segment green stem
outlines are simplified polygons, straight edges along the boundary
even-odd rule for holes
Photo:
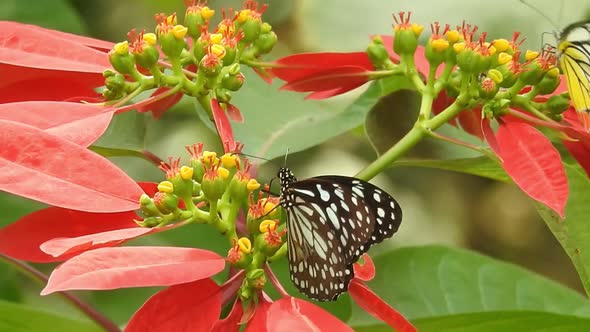
[[[113,322],[82,301],[74,295],[68,292],[58,292],[57,294],[75,307],[81,312],[102,327],[108,332],[121,332],[121,329]],[[22,273],[28,276],[40,284],[43,285],[47,283],[48,279],[45,275],[31,266],[23,262],[4,255],[0,253],[0,260],[3,260],[13,266]]]
[[[459,95],[456,101],[436,116],[427,120],[423,120],[419,119],[411,130],[399,141],[387,151],[354,176],[360,179],[369,180],[378,174],[384,169],[390,166],[394,161],[398,159],[413,147],[432,131],[435,130],[455,117],[464,107],[464,96]],[[426,107],[431,108],[432,103],[428,104],[428,102],[432,97],[425,93],[422,98],[421,112],[422,114],[422,107]]]

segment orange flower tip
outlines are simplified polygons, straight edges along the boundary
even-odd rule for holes
[[[129,53],[129,45],[128,41],[124,41],[114,45],[113,50],[115,54],[120,55],[124,55]]]
[[[210,35],[210,42],[213,44],[220,44],[223,38],[223,35],[220,33],[215,33]]]
[[[445,33],[445,36],[450,43],[454,43],[458,42],[460,38],[460,32],[459,34],[458,30],[450,30]]]
[[[145,33],[143,36],[143,40],[148,44],[152,46],[154,46],[157,42],[157,37],[155,33]]]
[[[438,52],[442,52],[446,50],[450,46],[449,41],[440,38],[438,39],[431,40],[431,44],[433,49]]]
[[[179,40],[184,38],[186,35],[188,31],[188,28],[182,25],[175,25],[172,31],[173,34],[175,38]]]
[[[262,221],[259,226],[259,231],[262,233],[266,233],[276,229],[277,223],[275,220],[268,219],[263,221]]]
[[[175,13],[166,17],[166,24],[171,25],[176,25],[177,23],[177,18]]]
[[[207,162],[211,161],[210,160],[214,161],[217,157],[217,156],[216,152],[208,151],[203,151],[202,154],[202,159],[206,161]]]
[[[238,14],[236,20],[239,23],[243,23],[249,18],[251,14],[251,10],[249,9],[242,9]]]
[[[559,77],[559,69],[555,67],[553,67],[547,71],[547,75],[551,78],[555,78]]]
[[[180,175],[182,179],[187,180],[192,179],[193,173],[194,175],[194,170],[192,167],[186,166],[182,166],[180,169]]]
[[[461,42],[459,43],[457,43],[453,44],[453,48],[456,53],[461,53],[465,48],[465,43]]]
[[[241,237],[237,242],[237,244],[241,252],[245,254],[249,254],[252,250],[252,246],[251,242],[248,238],[244,237]]]
[[[225,56],[226,52],[224,47],[218,44],[215,44],[211,46],[211,53],[212,53],[218,57],[220,59],[221,59]]]
[[[502,73],[499,70],[495,69],[490,69],[487,74],[487,76],[493,80],[494,82],[498,84],[502,82],[504,78],[503,77]]]
[[[498,63],[501,65],[505,64],[511,61],[512,60],[512,56],[504,52],[501,52],[498,56]]]
[[[220,167],[217,170],[217,175],[223,179],[227,179],[229,176],[230,172],[226,168]]]
[[[246,186],[247,190],[252,191],[258,189],[260,187],[260,183],[255,179],[250,179],[247,184]]]
[[[508,50],[510,47],[510,43],[508,40],[504,39],[497,39],[492,41],[492,45],[496,48],[496,50],[500,52],[504,52]]]
[[[421,34],[424,29],[424,26],[420,25],[416,23],[413,23],[411,27],[411,29],[417,37]]]
[[[201,17],[206,21],[213,17],[215,13],[215,10],[208,8],[210,7],[205,6],[201,8]]]
[[[525,59],[526,61],[530,61],[535,59],[539,56],[539,52],[528,50],[525,53]]]
[[[174,190],[174,186],[172,182],[168,181],[161,181],[157,186],[158,191],[161,192],[168,193],[172,193]]]

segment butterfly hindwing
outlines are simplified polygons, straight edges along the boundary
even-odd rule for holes
[[[349,284],[354,275],[352,266],[372,245],[392,236],[398,229],[401,221],[402,213],[398,204],[388,193],[369,183],[355,178],[340,176],[323,176],[297,181],[287,169],[284,173],[279,172],[282,186],[281,191],[281,203],[287,212],[287,234],[289,263],[291,279],[301,292],[312,298],[325,301],[336,299],[338,295],[347,290]]]

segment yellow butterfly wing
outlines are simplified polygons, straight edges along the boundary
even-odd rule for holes
[[[559,60],[561,68],[566,78],[569,94],[577,112],[590,112],[590,22],[574,23],[567,27],[561,35],[559,46],[560,56]]]

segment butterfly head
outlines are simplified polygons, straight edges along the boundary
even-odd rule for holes
[[[284,186],[296,181],[297,181],[293,173],[289,168],[283,167],[279,169],[277,176],[279,179],[282,186]]]

